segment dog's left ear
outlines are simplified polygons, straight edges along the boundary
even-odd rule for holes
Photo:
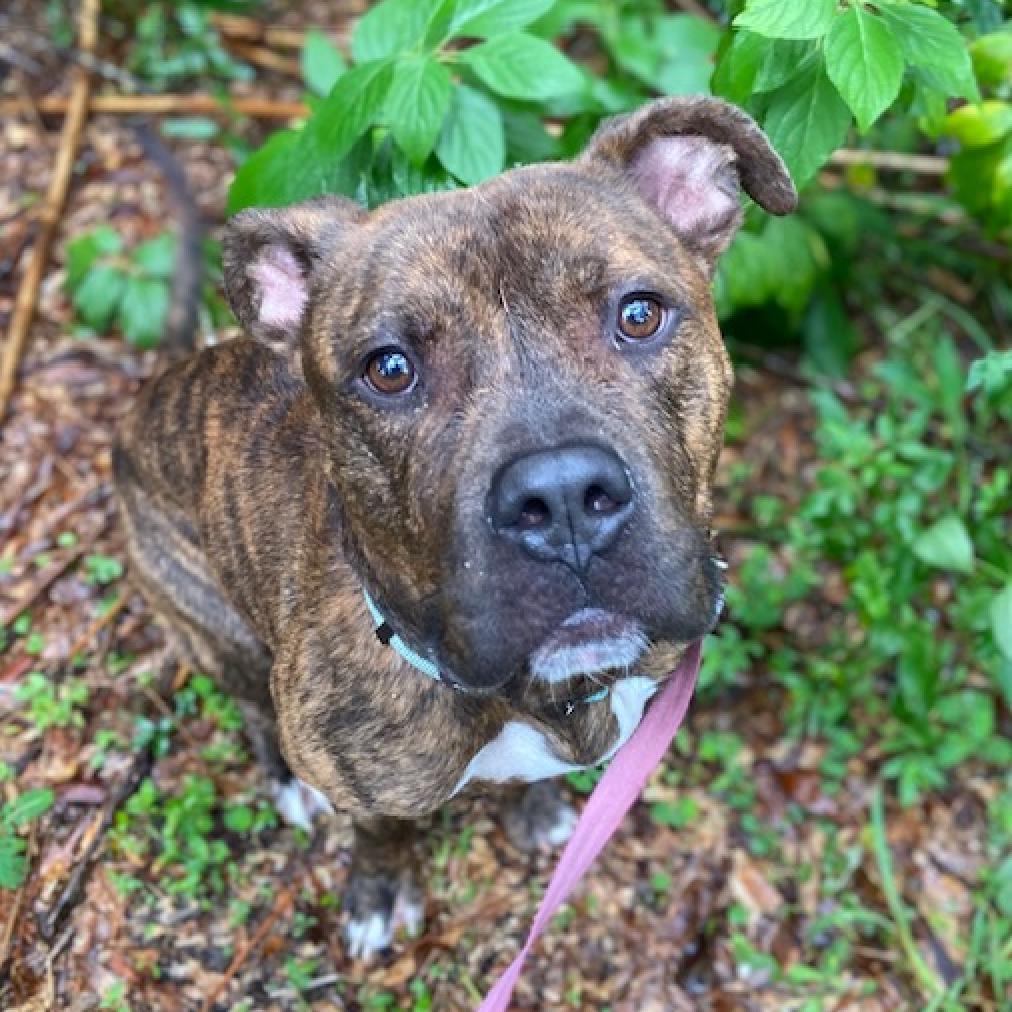
[[[786,167],[758,125],[747,113],[722,100],[703,96],[660,98],[630,114],[607,120],[596,132],[578,161],[585,163],[603,162],[623,173],[712,272],[717,257],[725,250],[742,222],[738,183],[763,208],[779,216],[795,210],[798,197]]]

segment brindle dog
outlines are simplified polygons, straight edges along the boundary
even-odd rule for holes
[[[212,348],[171,367],[146,387],[124,424],[114,464],[135,577],[187,662],[212,675],[243,703],[252,738],[290,819],[306,821],[324,801],[353,814],[357,833],[347,900],[350,951],[366,956],[388,945],[396,921],[417,922],[420,910],[411,864],[408,821],[431,812],[471,783],[539,780],[602,760],[633,732],[650,695],[685,647],[710,629],[721,606],[721,577],[708,536],[712,488],[732,376],[712,305],[711,272],[741,221],[738,186],[776,215],[792,211],[797,197],[783,164],[750,117],[715,98],[671,98],[605,123],[576,161],[514,169],[477,187],[394,201],[369,213],[342,197],[324,198],[286,209],[245,211],[230,222],[225,248],[226,287],[237,318],[255,338]],[[561,842],[573,815],[543,783],[514,812],[507,825],[521,846]],[[289,340],[293,352],[279,356],[265,341]]]

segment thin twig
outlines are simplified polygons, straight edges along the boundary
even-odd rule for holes
[[[271,910],[260,925],[252,938],[238,950],[219,981],[207,997],[202,1007],[202,1012],[210,1012],[215,1003],[222,994],[250,956],[262,943],[273,926],[293,900],[300,883],[297,881],[279,894]]]
[[[34,535],[35,539],[48,539],[56,529],[63,526],[67,519],[83,507],[96,507],[111,495],[111,487],[106,481],[96,480],[88,485],[82,492],[65,502],[45,516],[41,527]]]
[[[9,400],[16,384],[18,364],[27,341],[42,277],[66,199],[73,166],[87,116],[91,85],[91,75],[84,67],[76,67],[52,177],[40,215],[40,229],[27,267],[19,286],[0,368],[0,421],[5,417]],[[91,53],[96,48],[99,0],[82,0],[78,46],[82,52]]]
[[[211,14],[211,22],[225,37],[263,43],[273,48],[300,50],[305,42],[306,32],[267,25],[256,19],[246,16],[219,12],[215,12]]]
[[[56,985],[54,969],[55,962],[74,936],[75,930],[74,925],[67,925],[62,935],[52,946],[46,957],[46,969],[48,998],[47,1011],[56,1009]]]
[[[136,115],[152,116],[159,115],[193,115],[226,116],[235,114],[268,120],[288,120],[309,116],[309,107],[300,102],[282,101],[260,98],[238,98],[222,100],[210,95],[165,93],[167,94],[111,94],[97,95],[91,98],[88,108],[93,114]],[[62,115],[68,112],[70,100],[61,96],[47,96],[32,102],[22,99],[0,100],[0,117],[6,117],[34,110],[45,115]]]
[[[74,642],[62,660],[70,661],[87,646],[91,643],[102,629],[113,622],[126,606],[127,599],[125,594],[121,594],[103,613],[91,622],[85,630]]]
[[[892,192],[882,187],[859,188],[858,194],[863,200],[886,209],[935,218],[947,225],[965,227],[970,225],[971,220],[964,210],[950,201],[931,194],[912,192]],[[848,186],[847,181],[837,173],[830,171],[824,171],[819,174],[819,182],[828,189],[835,190]]]
[[[839,166],[867,165],[876,169],[898,171],[908,171],[923,175],[943,175],[949,168],[949,159],[941,156],[885,151],[854,149],[840,149],[832,154],[830,160],[832,164]]]
[[[267,47],[238,41],[231,41],[228,48],[246,62],[264,68],[277,71],[301,80],[302,73],[299,61],[282,55]]]

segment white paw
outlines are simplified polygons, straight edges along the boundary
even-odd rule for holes
[[[388,947],[392,941],[394,927],[392,917],[377,912],[360,919],[351,919],[345,927],[345,936],[350,955],[355,959],[370,959]]]
[[[274,789],[274,798],[275,806],[284,821],[287,825],[311,831],[314,817],[318,814],[330,814],[334,810],[323,793],[295,777],[285,784],[276,783]]]
[[[538,835],[538,843],[555,848],[562,846],[569,840],[576,826],[578,819],[578,812],[571,806],[561,802],[557,807],[555,821],[550,825],[544,828]]]
[[[344,933],[349,953],[353,959],[369,960],[389,947],[400,928],[410,937],[416,937],[421,934],[424,923],[424,903],[421,895],[412,884],[402,884],[396,895],[391,910],[384,912],[377,911],[349,919],[345,926]]]
[[[398,893],[395,901],[392,916],[393,927],[394,931],[402,927],[408,936],[414,938],[421,934],[424,923],[424,904],[422,898],[415,889],[402,889]]]

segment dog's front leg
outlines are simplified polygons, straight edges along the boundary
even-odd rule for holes
[[[506,789],[503,807],[503,826],[512,844],[523,852],[530,852],[550,850],[560,847],[568,841],[577,821],[577,814],[574,808],[566,801],[558,784],[550,779],[529,784],[517,785]]]
[[[414,865],[413,844],[416,828],[414,823],[407,820],[380,817],[356,819],[354,823],[355,835],[351,867],[343,903],[348,917],[345,935],[350,954],[355,958],[369,959],[389,946],[397,929],[402,926],[410,936],[418,934],[423,924],[424,904]]]

